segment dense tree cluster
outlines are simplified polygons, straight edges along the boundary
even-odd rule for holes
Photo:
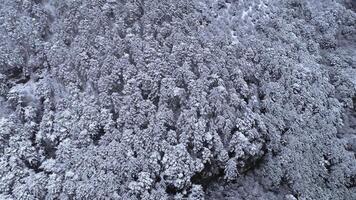
[[[351,0],[326,1],[282,0],[257,0],[249,1],[217,0],[22,0],[5,0],[0,7],[0,159],[0,199],[206,199],[210,198],[259,199],[356,199],[356,22],[355,3]]]

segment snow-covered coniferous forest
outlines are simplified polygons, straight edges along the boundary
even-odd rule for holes
[[[356,1],[352,0],[1,0],[0,8],[0,199],[9,200],[74,200],[78,199],[167,200],[201,200],[205,199],[250,200],[356,200]]]

